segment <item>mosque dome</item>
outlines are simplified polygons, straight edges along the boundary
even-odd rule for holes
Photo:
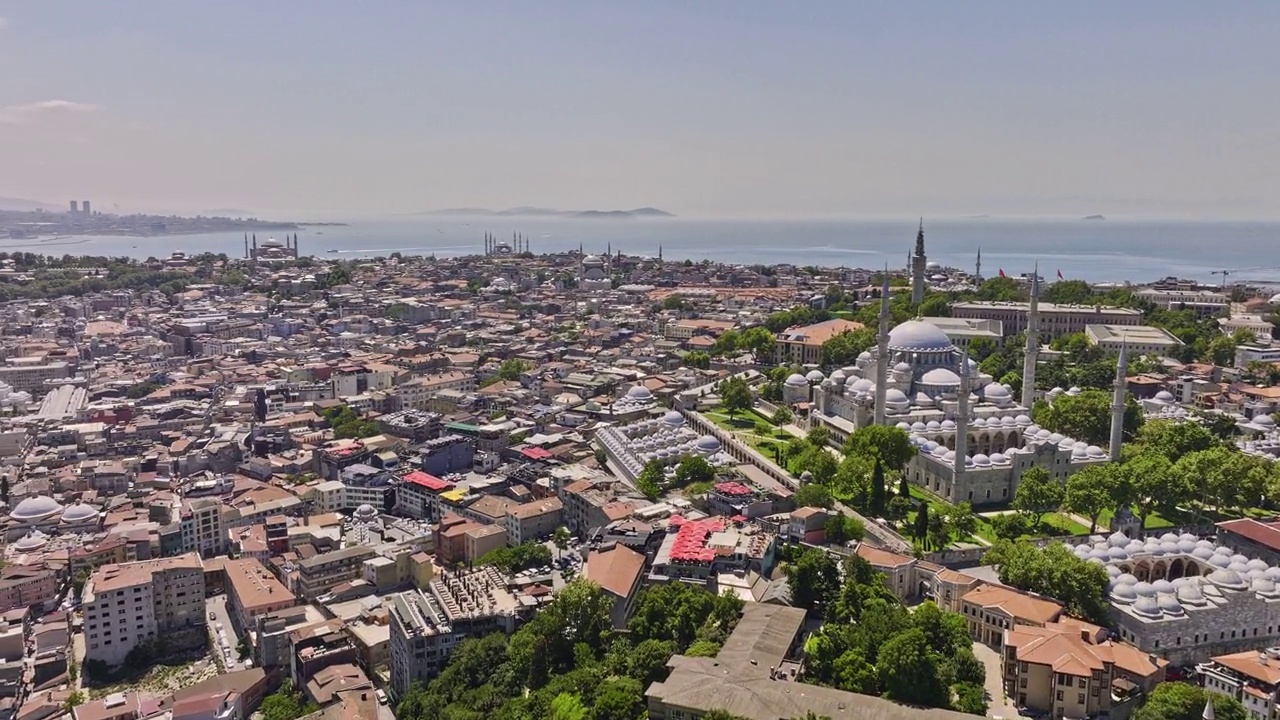
[[[281,242],[272,237],[263,242],[263,248],[279,248],[283,246]]]
[[[864,378],[859,378],[846,386],[846,392],[850,393],[865,392],[869,392],[874,388],[874,384],[870,379]]]
[[[896,373],[904,373],[902,374],[910,373],[912,369],[911,365],[905,362],[900,362],[894,366],[893,371]]]
[[[1266,570],[1269,566],[1265,561],[1255,558],[1247,561],[1246,566],[1249,570]]]
[[[1114,586],[1111,590],[1111,597],[1117,601],[1128,602],[1136,601],[1137,597],[1132,584],[1120,583]]]
[[[677,411],[671,410],[664,414],[662,418],[662,424],[672,428],[682,427],[685,422],[683,415]]]
[[[21,522],[36,522],[45,520],[61,513],[63,509],[62,505],[52,498],[44,495],[38,495],[23,500],[11,510],[9,515],[11,519]]]
[[[825,375],[819,370],[815,369],[808,372],[805,377],[808,382],[813,383],[820,383],[825,379]]]
[[[1231,549],[1224,546],[1217,546],[1214,550],[1215,554],[1224,556],[1230,558],[1235,554]]]
[[[633,400],[640,401],[644,401],[651,400],[653,397],[651,392],[645,385],[636,385],[627,390],[627,397]]]
[[[13,544],[13,547],[20,552],[31,552],[39,549],[45,546],[48,541],[48,536],[38,530],[34,530]]]
[[[829,377],[829,379],[834,386],[842,386],[849,376],[841,369],[836,369]]]
[[[1230,558],[1224,555],[1214,554],[1208,560],[1209,564],[1219,568],[1227,568],[1231,563]]]
[[[1252,421],[1254,424],[1263,427],[1274,428],[1276,424],[1275,420],[1270,416],[1265,414],[1255,415]]]
[[[1167,404],[1175,402],[1175,398],[1170,392],[1162,390],[1156,393],[1153,399],[1156,403]]]
[[[1162,578],[1160,578],[1151,583],[1157,593],[1169,593],[1173,592],[1175,588],[1171,582]]]
[[[859,362],[868,362],[873,359],[872,354],[868,351],[864,351],[860,353],[856,361]]]
[[[911,424],[911,430],[918,433],[926,431],[927,427],[923,422],[917,420],[917,421]]]
[[[1094,445],[1087,446],[1086,453],[1089,458],[1101,458],[1107,456],[1104,450],[1098,446]]]
[[[991,463],[990,457],[984,454],[979,453],[972,457],[974,465],[978,467],[989,467]]]
[[[909,399],[901,390],[894,388],[889,388],[885,394],[885,401],[887,405],[905,406],[909,405]]]
[[[1187,540],[1181,540],[1176,544],[1180,553],[1193,554],[1197,548],[1194,542]]]
[[[719,452],[722,447],[721,442],[713,436],[709,435],[702,435],[696,442],[695,448],[701,453],[706,454],[713,454]]]
[[[808,382],[805,377],[796,372],[786,378],[785,385],[789,387],[796,388],[807,386]]]
[[[68,524],[77,524],[86,523],[97,519],[100,514],[98,510],[89,505],[81,503],[76,503],[69,506],[62,512],[61,521]]]
[[[357,519],[364,520],[371,520],[377,517],[377,511],[371,504],[361,504],[356,510],[354,514]]]
[[[926,425],[927,430],[932,431],[941,431],[943,428],[941,424],[936,420],[929,420]]]
[[[1029,428],[1032,426],[1032,421],[1031,417],[1025,414],[1016,415],[1015,424],[1020,427]]]
[[[1182,603],[1194,605],[1204,604],[1206,601],[1202,591],[1198,584],[1188,583],[1179,587],[1176,594],[1178,600]]]
[[[994,453],[990,456],[990,460],[993,465],[1004,465],[1009,464],[1010,461],[1008,459],[1003,453]]]
[[[1280,567],[1269,567],[1265,572],[1265,577],[1274,581],[1280,582]]]
[[[889,347],[896,350],[935,352],[951,350],[953,345],[945,333],[937,326],[918,320],[909,320],[894,327],[889,334]]]
[[[1157,599],[1157,604],[1159,608],[1164,614],[1175,615],[1180,615],[1184,613],[1184,610],[1173,595],[1166,594],[1161,596]]]
[[[1107,544],[1112,547],[1125,547],[1131,539],[1126,535],[1118,530],[1108,537]]]
[[[1116,578],[1116,582],[1122,584],[1126,584],[1133,585],[1138,582],[1137,577],[1129,573],[1125,573]]]
[[[1135,613],[1147,617],[1159,617],[1162,613],[1158,603],[1154,597],[1139,597],[1132,606]]]
[[[1208,580],[1215,585],[1228,589],[1244,590],[1246,586],[1244,581],[1239,574],[1234,571],[1224,568],[1220,568],[1215,570],[1208,576]]]
[[[603,266],[603,260],[599,256],[593,255],[587,255],[582,260],[582,264],[586,266]]]
[[[989,400],[997,401],[1012,400],[1012,395],[1011,390],[1007,387],[999,383],[991,383],[984,388],[984,397]]]
[[[1140,581],[1133,586],[1136,594],[1140,597],[1154,597],[1157,592],[1154,586],[1148,582]]]

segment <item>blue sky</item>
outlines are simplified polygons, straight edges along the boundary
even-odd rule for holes
[[[455,206],[663,207],[685,215],[755,216],[1109,213],[1169,217],[1280,217],[1280,2],[856,2],[446,3],[406,2],[163,2],[35,0],[0,4],[0,195],[51,201],[91,196],[102,208],[196,210],[240,207],[265,213],[382,214]]]

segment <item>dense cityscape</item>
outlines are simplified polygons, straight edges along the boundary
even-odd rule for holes
[[[1093,286],[1030,267],[1016,273],[950,268],[929,261],[922,223],[906,267],[887,270],[676,262],[615,252],[531,254],[523,237],[477,236],[475,254],[450,260],[399,255],[351,261],[299,254],[296,238],[247,237],[242,257],[181,254],[147,260],[1,253],[0,502],[4,502],[0,703],[11,718],[225,718],[593,718],[616,720],[1029,717],[1272,718],[1280,698],[1280,523],[1276,519],[1280,350],[1272,346],[1280,298],[1239,284],[1208,288],[1174,278],[1144,284]]]

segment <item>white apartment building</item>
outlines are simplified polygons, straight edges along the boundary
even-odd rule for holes
[[[1085,327],[1085,334],[1090,342],[1109,354],[1118,354],[1122,347],[1126,347],[1130,356],[1149,355],[1164,356],[1183,344],[1178,338],[1162,328],[1143,325],[1120,326],[1099,324],[1090,324]]]
[[[396,400],[393,404],[400,410],[408,409],[423,410],[429,409],[429,401],[435,393],[448,389],[452,389],[464,392],[473,392],[476,388],[475,376],[469,372],[454,371],[433,375],[418,377],[396,386],[392,391]]]
[[[191,553],[174,557],[108,565],[97,568],[85,584],[82,598],[84,611],[85,661],[98,660],[113,666],[120,665],[134,648],[163,634],[205,625],[204,568],[198,555]]]
[[[1102,306],[1069,305],[1041,302],[1038,307],[1042,339],[1052,339],[1060,336],[1084,331],[1086,325],[1093,324],[1132,326],[1141,324],[1143,315],[1140,310]],[[1029,302],[973,301],[952,303],[951,308],[953,318],[1001,321],[1003,334],[1008,337],[1026,330],[1029,311]]]
[[[184,500],[181,515],[182,552],[195,552],[204,557],[210,557],[226,554],[227,535],[222,513],[224,507],[217,498],[208,497]]]

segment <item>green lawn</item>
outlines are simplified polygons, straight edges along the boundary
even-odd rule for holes
[[[1019,539],[1028,538],[1041,538],[1050,536],[1083,535],[1088,534],[1088,527],[1080,524],[1066,516],[1058,513],[1049,513],[1042,518],[1040,527],[1036,531],[1019,536]],[[978,516],[976,535],[992,543],[996,542],[998,539],[990,522],[986,517]]]

